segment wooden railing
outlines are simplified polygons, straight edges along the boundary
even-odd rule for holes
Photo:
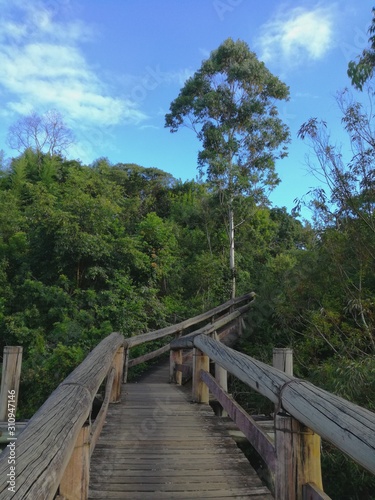
[[[193,399],[199,403],[209,403],[209,391],[213,394],[264,460],[274,477],[275,493],[276,500],[324,500],[329,498],[322,490],[322,483],[320,457],[321,436],[375,475],[375,414],[344,399],[323,390],[306,381],[293,377],[290,373],[290,360],[283,350],[276,353],[275,362],[284,371],[268,365],[228,347],[200,330],[190,335],[174,340],[171,344],[175,359],[181,358],[182,350],[193,347]],[[275,440],[274,444],[251,417],[236,403],[226,390],[226,370],[275,404]],[[209,373],[209,359],[216,363],[215,378]]]
[[[0,455],[0,500],[44,500],[56,498],[72,500],[88,498],[90,459],[103,426],[109,403],[119,401],[122,378],[126,381],[128,368],[160,355],[170,349],[170,344],[133,360],[129,360],[129,353],[132,347],[148,342],[170,336],[178,337],[189,328],[227,313],[239,304],[246,303],[241,308],[223,319],[219,319],[220,325],[228,324],[241,315],[250,305],[254,298],[254,294],[250,293],[183,322],[157,331],[125,339],[120,333],[113,333],[103,340],[87,357],[58,387],[33,417],[18,438],[10,441],[5,451]],[[94,421],[91,420],[93,401],[106,378],[104,399],[99,412]],[[209,326],[207,331],[214,327]]]
[[[231,328],[249,308],[254,298],[254,294],[248,294],[205,313],[175,325],[153,332],[126,339],[118,333],[113,333],[102,341],[88,356],[58,387],[30,421],[13,446],[2,453],[0,460],[0,500],[88,499],[90,458],[101,431],[109,404],[119,401],[122,378],[126,380],[129,368],[170,350],[170,377],[180,384],[185,371],[184,354],[192,348],[193,400],[199,403],[209,403],[209,391],[214,395],[264,460],[273,474],[275,482],[275,496],[277,500],[328,499],[322,490],[320,458],[320,435],[375,474],[375,414],[292,376],[288,351],[280,350],[281,359],[276,355],[277,368],[269,366],[226,346],[219,340],[221,335]],[[275,403],[275,443],[270,440],[254,419],[245,412],[227,392],[227,371]],[[168,344],[136,359],[130,359],[129,353],[132,347],[168,336]],[[93,401],[99,389],[105,382],[104,401],[95,420],[91,419]],[[208,324],[192,333],[182,336],[187,330],[209,320]],[[210,358],[215,364],[215,378],[210,373]],[[13,491],[11,477],[15,477],[15,487]],[[16,470],[11,469],[15,462]]]

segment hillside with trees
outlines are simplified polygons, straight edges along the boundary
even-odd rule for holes
[[[227,41],[184,87],[167,116],[167,125],[175,131],[190,114],[203,147],[198,160],[207,175],[198,180],[184,182],[159,169],[126,163],[114,164],[102,157],[89,166],[64,157],[58,147],[39,148],[28,141],[25,149],[0,171],[0,316],[1,348],[5,345],[23,345],[24,351],[19,417],[30,417],[62,379],[75,367],[100,340],[115,330],[128,337],[166,326],[199,313],[227,300],[234,292],[234,277],[237,296],[253,290],[257,298],[246,320],[245,332],[238,347],[248,354],[269,363],[273,347],[293,347],[297,375],[363,406],[375,411],[375,266],[374,171],[375,145],[371,97],[368,105],[358,102],[345,91],[336,100],[353,154],[347,159],[329,135],[329,123],[313,117],[300,127],[299,137],[312,146],[310,167],[323,183],[306,201],[312,211],[311,223],[298,218],[298,206],[292,215],[283,207],[271,207],[266,190],[278,182],[273,166],[276,157],[284,156],[283,144],[290,138],[269,99],[287,99],[288,88],[263,68],[262,81],[249,83],[253,96],[239,77],[246,80],[248,65],[258,64],[242,45]],[[339,500],[373,498],[374,479],[325,445],[325,490]],[[373,75],[373,46],[361,62],[360,87]],[[237,60],[233,74],[227,68],[226,51],[235,51],[244,67]],[[236,265],[234,261],[234,232],[236,244]],[[242,83],[234,90],[233,81]],[[20,123],[12,132],[20,132]],[[19,136],[12,139],[19,146]],[[343,485],[337,497],[338,484]]]

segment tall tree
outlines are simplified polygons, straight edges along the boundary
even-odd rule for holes
[[[231,296],[234,297],[236,292],[235,251],[234,241],[235,225],[234,213],[236,199],[241,195],[252,195],[256,201],[264,201],[266,197],[266,190],[275,187],[279,181],[275,169],[275,160],[286,155],[286,148],[280,146],[289,140],[289,130],[278,116],[275,100],[288,100],[290,90],[260,62],[244,41],[234,41],[229,38],[203,62],[200,69],[186,82],[179,95],[171,104],[170,111],[166,116],[165,126],[175,133],[181,126],[187,126],[193,130],[202,144],[202,149],[198,155],[198,164],[202,175],[206,173],[208,182],[219,192],[227,207],[231,282]]]
[[[353,61],[349,61],[347,74],[351,79],[352,85],[354,85],[357,89],[362,90],[363,86],[368,80],[372,78],[375,66],[375,8],[372,8],[372,14],[373,16],[371,25],[369,28],[368,33],[370,34],[369,41],[369,47],[364,49],[362,53],[357,62]]]
[[[21,153],[26,149],[31,149],[38,153],[48,153],[52,155],[65,153],[70,146],[74,143],[74,138],[72,132],[65,123],[61,114],[55,110],[51,110],[41,115],[34,112],[17,120],[9,129],[7,139],[8,145]]]

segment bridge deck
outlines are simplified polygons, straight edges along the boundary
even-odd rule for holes
[[[273,499],[268,489],[264,487],[249,463],[208,405],[190,404],[188,393],[176,385],[168,384],[168,367],[154,371],[137,383],[129,383],[123,386],[122,402],[110,406],[105,426],[92,457],[89,500],[124,499],[158,499],[238,499]]]

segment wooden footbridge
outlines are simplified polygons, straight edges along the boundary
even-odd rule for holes
[[[0,500],[89,499],[230,499],[234,498],[292,500],[328,499],[322,487],[320,460],[320,438],[325,438],[375,475],[375,414],[292,376],[291,350],[274,350],[274,366],[266,365],[225,345],[223,339],[228,332],[239,328],[241,317],[252,305],[254,294],[247,294],[194,318],[164,329],[130,338],[114,333],[103,340],[88,356],[57,388],[18,437],[10,442],[0,459]],[[264,430],[255,417],[247,414],[228,393],[226,376],[229,372],[275,404],[273,437]],[[272,481],[265,487],[229,434],[222,418],[214,414],[209,403],[214,396],[267,465]],[[127,383],[128,368],[170,351],[170,363],[162,364],[136,382]],[[166,337],[166,345],[149,354],[131,360],[129,355],[134,346]],[[99,392],[104,395],[98,414],[93,413],[93,403]],[[192,372],[192,393],[180,383]],[[192,328],[206,324],[192,332]]]

